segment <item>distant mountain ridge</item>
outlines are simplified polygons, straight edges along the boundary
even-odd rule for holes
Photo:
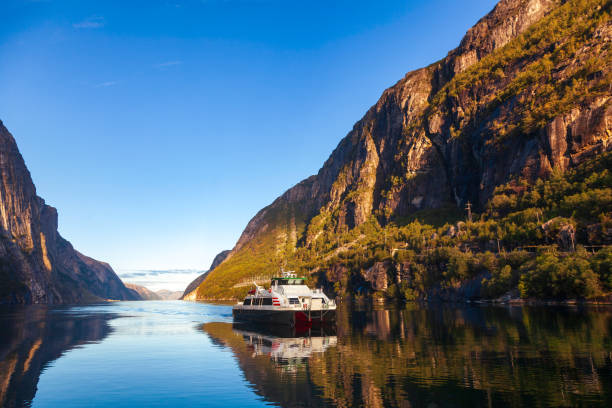
[[[125,285],[128,289],[132,291],[142,300],[178,300],[181,296],[183,292],[177,291],[172,291],[164,289],[154,291],[144,286],[132,283],[127,283],[126,281]]]
[[[155,292],[158,296],[160,296],[162,300],[179,300],[182,296],[183,292],[181,291],[174,291],[163,289],[162,289]]]
[[[136,296],[137,296],[142,300],[162,300],[162,297],[155,292],[141,285],[134,284],[132,283],[126,282],[125,285],[129,290],[134,292]]]
[[[611,3],[603,0],[503,0],[467,32],[460,45],[440,61],[412,72],[384,92],[379,100],[340,142],[318,173],[300,182],[255,215],[250,221],[224,263],[211,272],[197,288],[198,299],[239,298],[246,289],[238,284],[250,276],[274,273],[288,258],[299,264],[302,249],[315,252],[340,236],[368,223],[384,225],[433,209],[463,209],[469,202],[473,211],[483,211],[497,188],[518,177],[528,183],[573,168],[611,149],[612,107],[610,103],[612,25],[610,21]],[[336,265],[325,275],[334,282],[348,279],[347,267]]]
[[[36,190],[14,138],[0,120],[0,303],[76,303],[108,299],[121,300],[136,300],[140,298],[127,289],[109,265],[90,258],[76,251],[68,241],[61,237],[57,230],[57,211],[36,194]]]

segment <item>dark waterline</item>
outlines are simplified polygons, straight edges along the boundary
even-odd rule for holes
[[[159,406],[373,406],[423,407],[526,406],[612,406],[612,308],[458,306],[454,305],[414,305],[388,310],[360,310],[343,305],[339,311],[337,328],[300,332],[231,325],[231,306],[178,302],[122,302],[100,305],[69,307],[0,307],[0,405],[4,407]]]

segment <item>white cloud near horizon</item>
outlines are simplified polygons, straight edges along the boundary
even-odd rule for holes
[[[157,64],[154,65],[155,68],[165,68],[173,66],[175,66],[183,64],[183,61],[177,60],[173,61],[169,61]]]
[[[99,83],[94,86],[94,87],[99,88],[104,87],[108,87],[116,85],[118,83],[115,81],[108,81],[100,83]]]
[[[101,16],[90,16],[84,20],[77,23],[72,24],[73,28],[80,29],[96,28],[100,28],[104,26],[105,24],[104,18]]]
[[[117,275],[125,282],[132,283],[143,286],[153,291],[157,291],[163,289],[174,291],[184,291],[187,286],[190,282],[206,271],[198,270],[118,270]]]

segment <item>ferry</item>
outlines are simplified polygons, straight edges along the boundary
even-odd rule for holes
[[[272,277],[270,290],[263,288],[254,283],[255,288],[248,292],[244,300],[233,306],[234,321],[268,323],[273,324],[288,325],[292,327],[309,326],[335,322],[336,304],[334,300],[328,298],[322,289],[310,289],[305,283],[305,278],[297,277],[293,271],[283,272],[281,277]]]

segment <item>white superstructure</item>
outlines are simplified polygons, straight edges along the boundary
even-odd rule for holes
[[[297,277],[294,272],[283,272],[281,277],[272,277],[270,289],[266,289],[254,283],[255,288],[251,290],[242,302],[238,302],[233,308],[233,315],[238,320],[262,320],[269,319],[273,322],[285,323],[293,325],[301,323],[310,323],[314,321],[326,321],[335,319],[336,303],[325,294],[322,289],[310,289],[305,283],[305,278]]]

